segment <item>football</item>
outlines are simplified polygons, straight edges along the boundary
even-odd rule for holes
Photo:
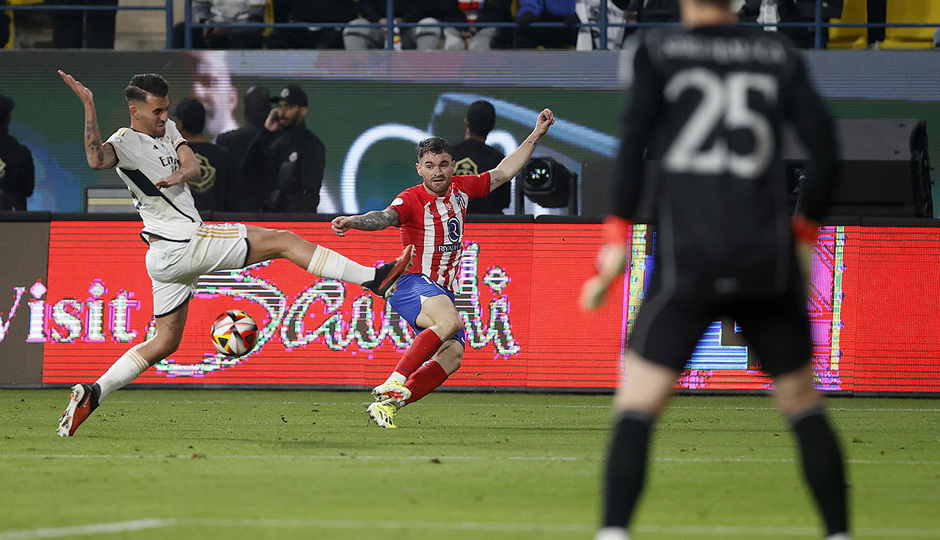
[[[241,310],[233,309],[220,314],[215,320],[211,329],[211,339],[217,350],[221,353],[228,356],[239,357],[248,353],[255,347],[258,337],[258,326],[251,316]]]

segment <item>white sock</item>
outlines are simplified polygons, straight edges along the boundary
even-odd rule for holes
[[[851,540],[851,537],[846,533],[838,533],[827,537],[827,540]]]
[[[393,372],[388,378],[386,382],[397,382],[404,385],[407,379],[406,376],[397,372]]]
[[[599,529],[593,540],[629,540],[629,535],[624,528],[616,527],[606,527]]]
[[[361,265],[334,251],[318,245],[307,268],[307,272],[321,277],[340,280],[360,285],[375,278],[375,269]]]
[[[99,404],[112,392],[125,386],[135,379],[149,367],[149,363],[137,352],[136,347],[129,350],[120,357],[96,382],[100,386],[101,392],[99,399]]]

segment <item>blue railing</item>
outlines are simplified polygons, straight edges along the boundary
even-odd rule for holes
[[[755,26],[793,27],[813,28],[815,36],[815,49],[823,48],[823,32],[830,28],[927,28],[940,27],[940,21],[928,23],[827,23],[822,15],[822,0],[816,0],[814,20],[809,22],[777,22],[764,25],[757,23],[740,23]],[[173,0],[166,0],[165,6],[119,6],[55,5],[26,5],[4,6],[3,10],[44,11],[83,10],[90,11],[118,11],[122,10],[143,11],[166,11],[166,48],[173,48],[173,27],[174,21]],[[309,22],[287,23],[197,23],[192,20],[192,0],[186,0],[184,11],[184,49],[192,49],[192,29],[213,28],[308,28],[313,24],[322,28],[345,28],[349,23],[313,23]],[[386,27],[387,33],[386,49],[393,49],[394,27],[406,28],[415,27],[442,27],[469,28],[483,25],[471,23],[444,23],[440,24],[394,23],[394,8],[393,0],[387,0],[387,15],[385,24],[374,23],[361,26],[376,28]],[[606,50],[608,46],[608,28],[614,27],[642,28],[674,23],[608,23],[607,2],[601,2],[597,23],[580,23],[579,27],[598,28],[599,49]],[[485,27],[514,28],[518,25],[514,22],[486,22]],[[532,23],[531,27],[563,27],[564,23]]]
[[[885,28],[909,28],[940,27],[940,21],[933,23],[902,24],[898,23],[873,23],[869,24],[851,23],[827,23],[822,15],[823,0],[816,0],[814,18],[812,22],[779,22],[763,25],[759,23],[740,23],[757,26],[798,27],[813,28],[815,36],[815,49],[823,48],[823,32],[829,28],[850,27]],[[387,39],[385,48],[391,50],[394,46],[394,27],[406,28],[415,27],[442,27],[469,28],[478,26],[514,28],[518,26],[516,22],[488,22],[484,25],[471,23],[444,23],[440,24],[394,23],[394,0],[387,0],[385,24],[374,23],[361,26],[376,28],[385,27]],[[250,23],[228,24],[203,24],[193,23],[191,19],[192,9],[192,0],[185,0],[185,21],[186,29],[185,48],[192,48],[191,28],[237,27],[246,28],[255,27],[262,28],[309,28],[312,22],[292,23]],[[608,28],[614,27],[643,28],[675,23],[652,22],[648,23],[608,23],[607,2],[602,1],[599,5],[598,23],[580,23],[578,27],[598,28],[599,40],[599,49],[604,50],[608,49]],[[324,23],[316,22],[315,26],[323,28],[345,28],[349,24],[343,23]],[[563,23],[543,23],[531,23],[531,27],[564,27]]]

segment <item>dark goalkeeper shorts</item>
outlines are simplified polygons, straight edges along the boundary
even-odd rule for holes
[[[772,376],[786,374],[804,366],[811,361],[812,339],[805,297],[800,287],[796,286],[782,296],[742,299],[717,299],[677,298],[668,291],[652,285],[638,313],[629,343],[631,351],[648,360],[678,371],[683,370],[703,334],[711,323],[724,317],[733,318],[741,329],[746,343],[757,353],[762,370]]]

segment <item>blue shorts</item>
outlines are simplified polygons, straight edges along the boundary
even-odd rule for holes
[[[414,273],[407,273],[400,278],[394,293],[389,302],[393,309],[417,332],[424,330],[416,325],[416,319],[420,312],[423,300],[440,295],[447,295],[453,303],[456,299],[453,293],[430,280],[426,275]],[[453,338],[463,346],[465,345],[465,329],[461,328]]]

